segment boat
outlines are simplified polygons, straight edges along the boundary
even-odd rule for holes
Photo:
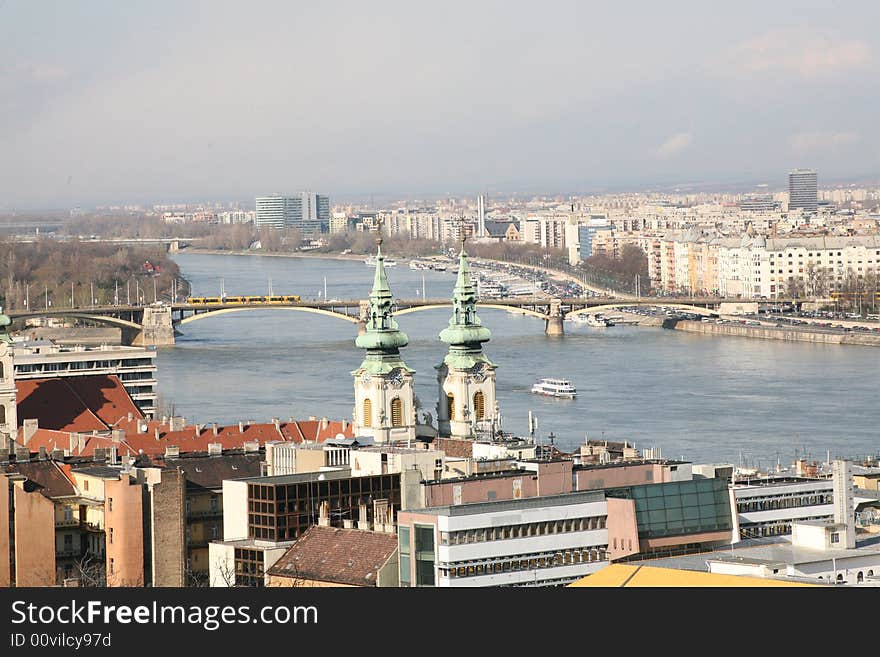
[[[369,266],[375,267],[377,262],[375,256],[370,256],[364,260],[364,263]],[[394,260],[389,258],[384,258],[384,266],[389,267],[397,266],[398,263]]]
[[[577,393],[576,390],[569,381],[565,379],[549,378],[542,378],[532,386],[531,391],[532,393],[555,397],[574,399]]]
[[[597,328],[603,328],[614,325],[612,320],[601,315],[586,315],[582,314],[580,315],[576,315],[572,317],[572,321],[592,327]]]

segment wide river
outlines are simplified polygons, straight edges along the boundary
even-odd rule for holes
[[[542,320],[489,308],[479,314],[493,336],[484,351],[498,366],[497,392],[505,430],[526,435],[530,409],[538,419],[537,439],[545,443],[552,432],[560,449],[574,449],[585,437],[633,442],[638,448],[661,447],[663,456],[701,462],[727,462],[768,467],[779,459],[785,465],[805,452],[810,458],[860,457],[880,450],[880,348],[849,345],[825,345],[691,334],[658,328],[618,326],[600,329],[567,323],[564,338],[546,338]],[[351,419],[353,407],[353,382],[350,372],[359,366],[364,352],[354,347],[355,324],[314,314],[277,309],[233,313],[186,324],[174,347],[158,349],[159,394],[166,407],[190,421],[229,423],[309,416]],[[239,294],[268,294],[270,281],[274,294],[298,294],[306,298],[323,298],[325,281],[328,299],[367,298],[374,272],[360,260],[184,254],[174,256],[196,295]],[[446,348],[437,336],[450,317],[448,308],[403,315],[398,322],[411,340],[402,355],[416,371],[416,395],[436,419],[437,386],[434,366],[442,361]],[[404,263],[387,269],[392,291],[399,298],[420,298],[423,290],[428,298],[449,297],[454,284],[454,274],[411,270]],[[571,380],[579,392],[577,400],[558,400],[531,395],[530,388],[539,377],[562,377]]]

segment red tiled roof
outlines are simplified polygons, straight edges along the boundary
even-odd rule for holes
[[[18,463],[6,466],[5,471],[9,473],[19,473],[39,486],[39,492],[48,498],[77,495],[77,491],[67,472],[52,460]]]
[[[90,432],[95,431],[108,431],[111,426],[130,413],[135,417],[143,418],[142,414],[116,375],[94,375],[81,377],[32,379],[16,381],[17,395],[17,411],[19,426],[26,419],[37,419],[39,427],[64,431]]]
[[[314,526],[306,531],[268,571],[269,575],[358,586],[376,586],[377,573],[397,548],[397,535],[393,533],[383,533],[351,529]]]

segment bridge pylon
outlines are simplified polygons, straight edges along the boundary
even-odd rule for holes
[[[142,327],[140,332],[133,337],[131,344],[137,346],[166,346],[175,344],[175,334],[170,306],[148,306],[143,309]]]
[[[358,329],[358,335],[361,335],[365,333],[369,314],[369,300],[362,300],[359,302]]]
[[[552,299],[550,304],[548,316],[545,322],[545,334],[549,336],[560,336],[564,335],[564,313],[562,309],[561,299]]]

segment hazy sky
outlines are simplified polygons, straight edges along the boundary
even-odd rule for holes
[[[258,194],[312,189],[332,195],[532,190],[573,191],[663,183],[761,181],[780,188],[790,167],[815,167],[823,180],[880,174],[880,34],[880,2],[704,2],[471,1],[245,2],[0,0],[0,208],[38,208],[143,201],[251,198]]]

